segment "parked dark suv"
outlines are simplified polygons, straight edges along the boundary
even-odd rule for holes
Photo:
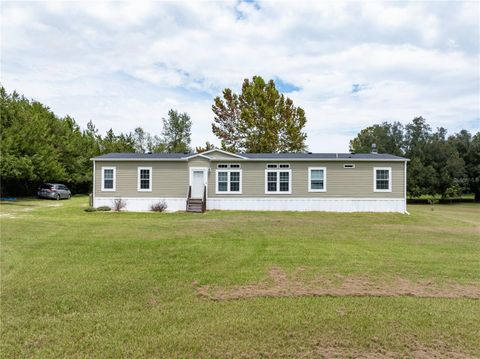
[[[61,184],[43,183],[38,189],[37,195],[41,198],[46,198],[59,200],[63,198],[66,199],[70,199],[71,197],[71,192],[65,185]]]

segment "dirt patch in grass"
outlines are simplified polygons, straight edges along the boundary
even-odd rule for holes
[[[213,300],[234,300],[261,297],[288,297],[311,296],[375,296],[379,297],[402,296],[407,296],[427,298],[461,298],[480,299],[480,285],[470,284],[464,285],[452,282],[440,284],[430,280],[414,281],[399,277],[372,280],[366,277],[337,275],[333,277],[320,276],[310,280],[303,279],[301,274],[305,269],[299,268],[290,276],[281,269],[274,267],[269,270],[267,279],[258,283],[228,288],[224,288],[217,286],[206,285],[197,287],[197,295]]]
[[[428,359],[448,358],[451,359],[474,359],[479,357],[442,345],[433,347],[427,347],[423,345],[415,343],[410,344],[402,351],[396,352],[378,347],[370,348],[366,350],[354,349],[336,345],[328,346],[318,343],[304,351],[283,353],[276,351],[271,352],[266,350],[257,352],[240,353],[217,351],[212,352],[212,357],[231,358],[290,358],[292,357],[306,359],[314,358],[337,359],[349,358],[366,359],[403,359],[407,358]]]
[[[373,359],[383,359],[406,358],[428,359],[439,358],[462,359],[473,359],[478,357],[462,352],[446,349],[447,350],[430,348],[419,346],[407,351],[406,353],[397,353],[385,350],[380,348],[374,351],[367,352],[357,351],[332,347],[318,347],[310,353],[307,353],[303,356],[299,356],[302,358],[339,358],[350,358]]]
[[[407,230],[417,233],[425,232],[436,233],[475,233],[480,235],[480,226],[477,225],[479,223],[473,223],[476,225],[465,227],[467,226],[437,226],[415,225],[410,225]],[[405,226],[403,225],[386,224],[376,225],[377,228],[387,230],[394,231],[398,230],[399,231],[405,230]],[[464,222],[471,223],[466,221]]]

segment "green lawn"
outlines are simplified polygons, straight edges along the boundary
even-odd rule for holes
[[[409,206],[410,216],[398,214],[377,214],[210,212],[204,214],[120,213],[86,213],[87,197],[77,197],[70,201],[27,200],[1,204],[1,358],[35,357],[114,358],[128,357],[205,358],[353,357],[377,355],[386,357],[480,355],[480,300],[469,298],[422,298],[411,296],[311,296],[261,297],[217,302],[199,295],[198,288],[208,285],[226,290],[256,283],[267,283],[269,269],[278,268],[292,276],[301,269],[300,281],[311,283],[317,278],[369,278],[380,286],[398,278],[414,282],[480,287],[480,206],[473,204],[436,205],[434,211],[426,205]]]

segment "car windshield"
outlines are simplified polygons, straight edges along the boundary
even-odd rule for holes
[[[49,184],[42,184],[40,187],[40,188],[45,189],[49,189],[53,188],[53,185]]]

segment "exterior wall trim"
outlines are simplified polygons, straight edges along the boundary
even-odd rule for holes
[[[137,191],[140,192],[152,192],[153,188],[152,189],[153,179],[153,168],[151,167],[137,167]],[[149,170],[149,188],[147,189],[142,189],[141,186],[141,181],[140,174],[141,170]]]
[[[265,187],[265,195],[290,195],[292,192],[293,177],[291,168],[266,168],[265,171],[264,183]],[[274,192],[268,191],[268,172],[277,172],[277,191]],[[288,172],[289,174],[289,190],[287,191],[280,191],[280,179],[279,172]]]
[[[189,167],[189,185],[191,186],[193,183],[193,172],[196,171],[201,171],[203,172],[204,180],[204,185],[208,185],[208,176],[209,168],[207,167]]]
[[[408,213],[407,210],[407,165],[408,161],[405,161],[404,164],[404,196],[405,208],[405,212]]]
[[[101,191],[104,192],[115,192],[116,190],[116,184],[117,180],[116,175],[116,166],[102,166],[101,169]],[[105,169],[109,169],[113,170],[113,187],[112,189],[108,189],[104,188],[104,171]]]
[[[91,202],[92,206],[95,200],[96,184],[96,164],[94,159],[93,162],[93,180],[92,197],[92,204]]]
[[[325,167],[308,167],[308,192],[327,192],[327,168]],[[324,177],[323,178],[324,184],[323,189],[312,189],[311,186],[311,171],[314,170],[323,170]]]
[[[393,181],[392,180],[392,167],[373,167],[373,192],[382,192],[387,193],[392,192]],[[377,170],[388,170],[389,172],[389,188],[387,189],[378,189],[376,188],[376,184],[377,180],[376,173]]]
[[[243,192],[243,185],[242,180],[243,172],[241,168],[228,168],[226,169],[216,169],[215,172],[215,194],[218,195],[241,195]],[[226,192],[224,191],[219,191],[218,182],[218,176],[219,172],[227,172],[228,174],[228,179],[227,183],[228,187]],[[230,191],[230,172],[239,172],[239,191],[235,192],[236,191]]]
[[[203,178],[204,186],[207,186],[207,190],[208,188],[208,179],[209,167],[189,167],[189,186],[193,186],[193,172],[196,171],[202,171],[203,173]],[[208,196],[208,189],[207,191],[207,198]]]

